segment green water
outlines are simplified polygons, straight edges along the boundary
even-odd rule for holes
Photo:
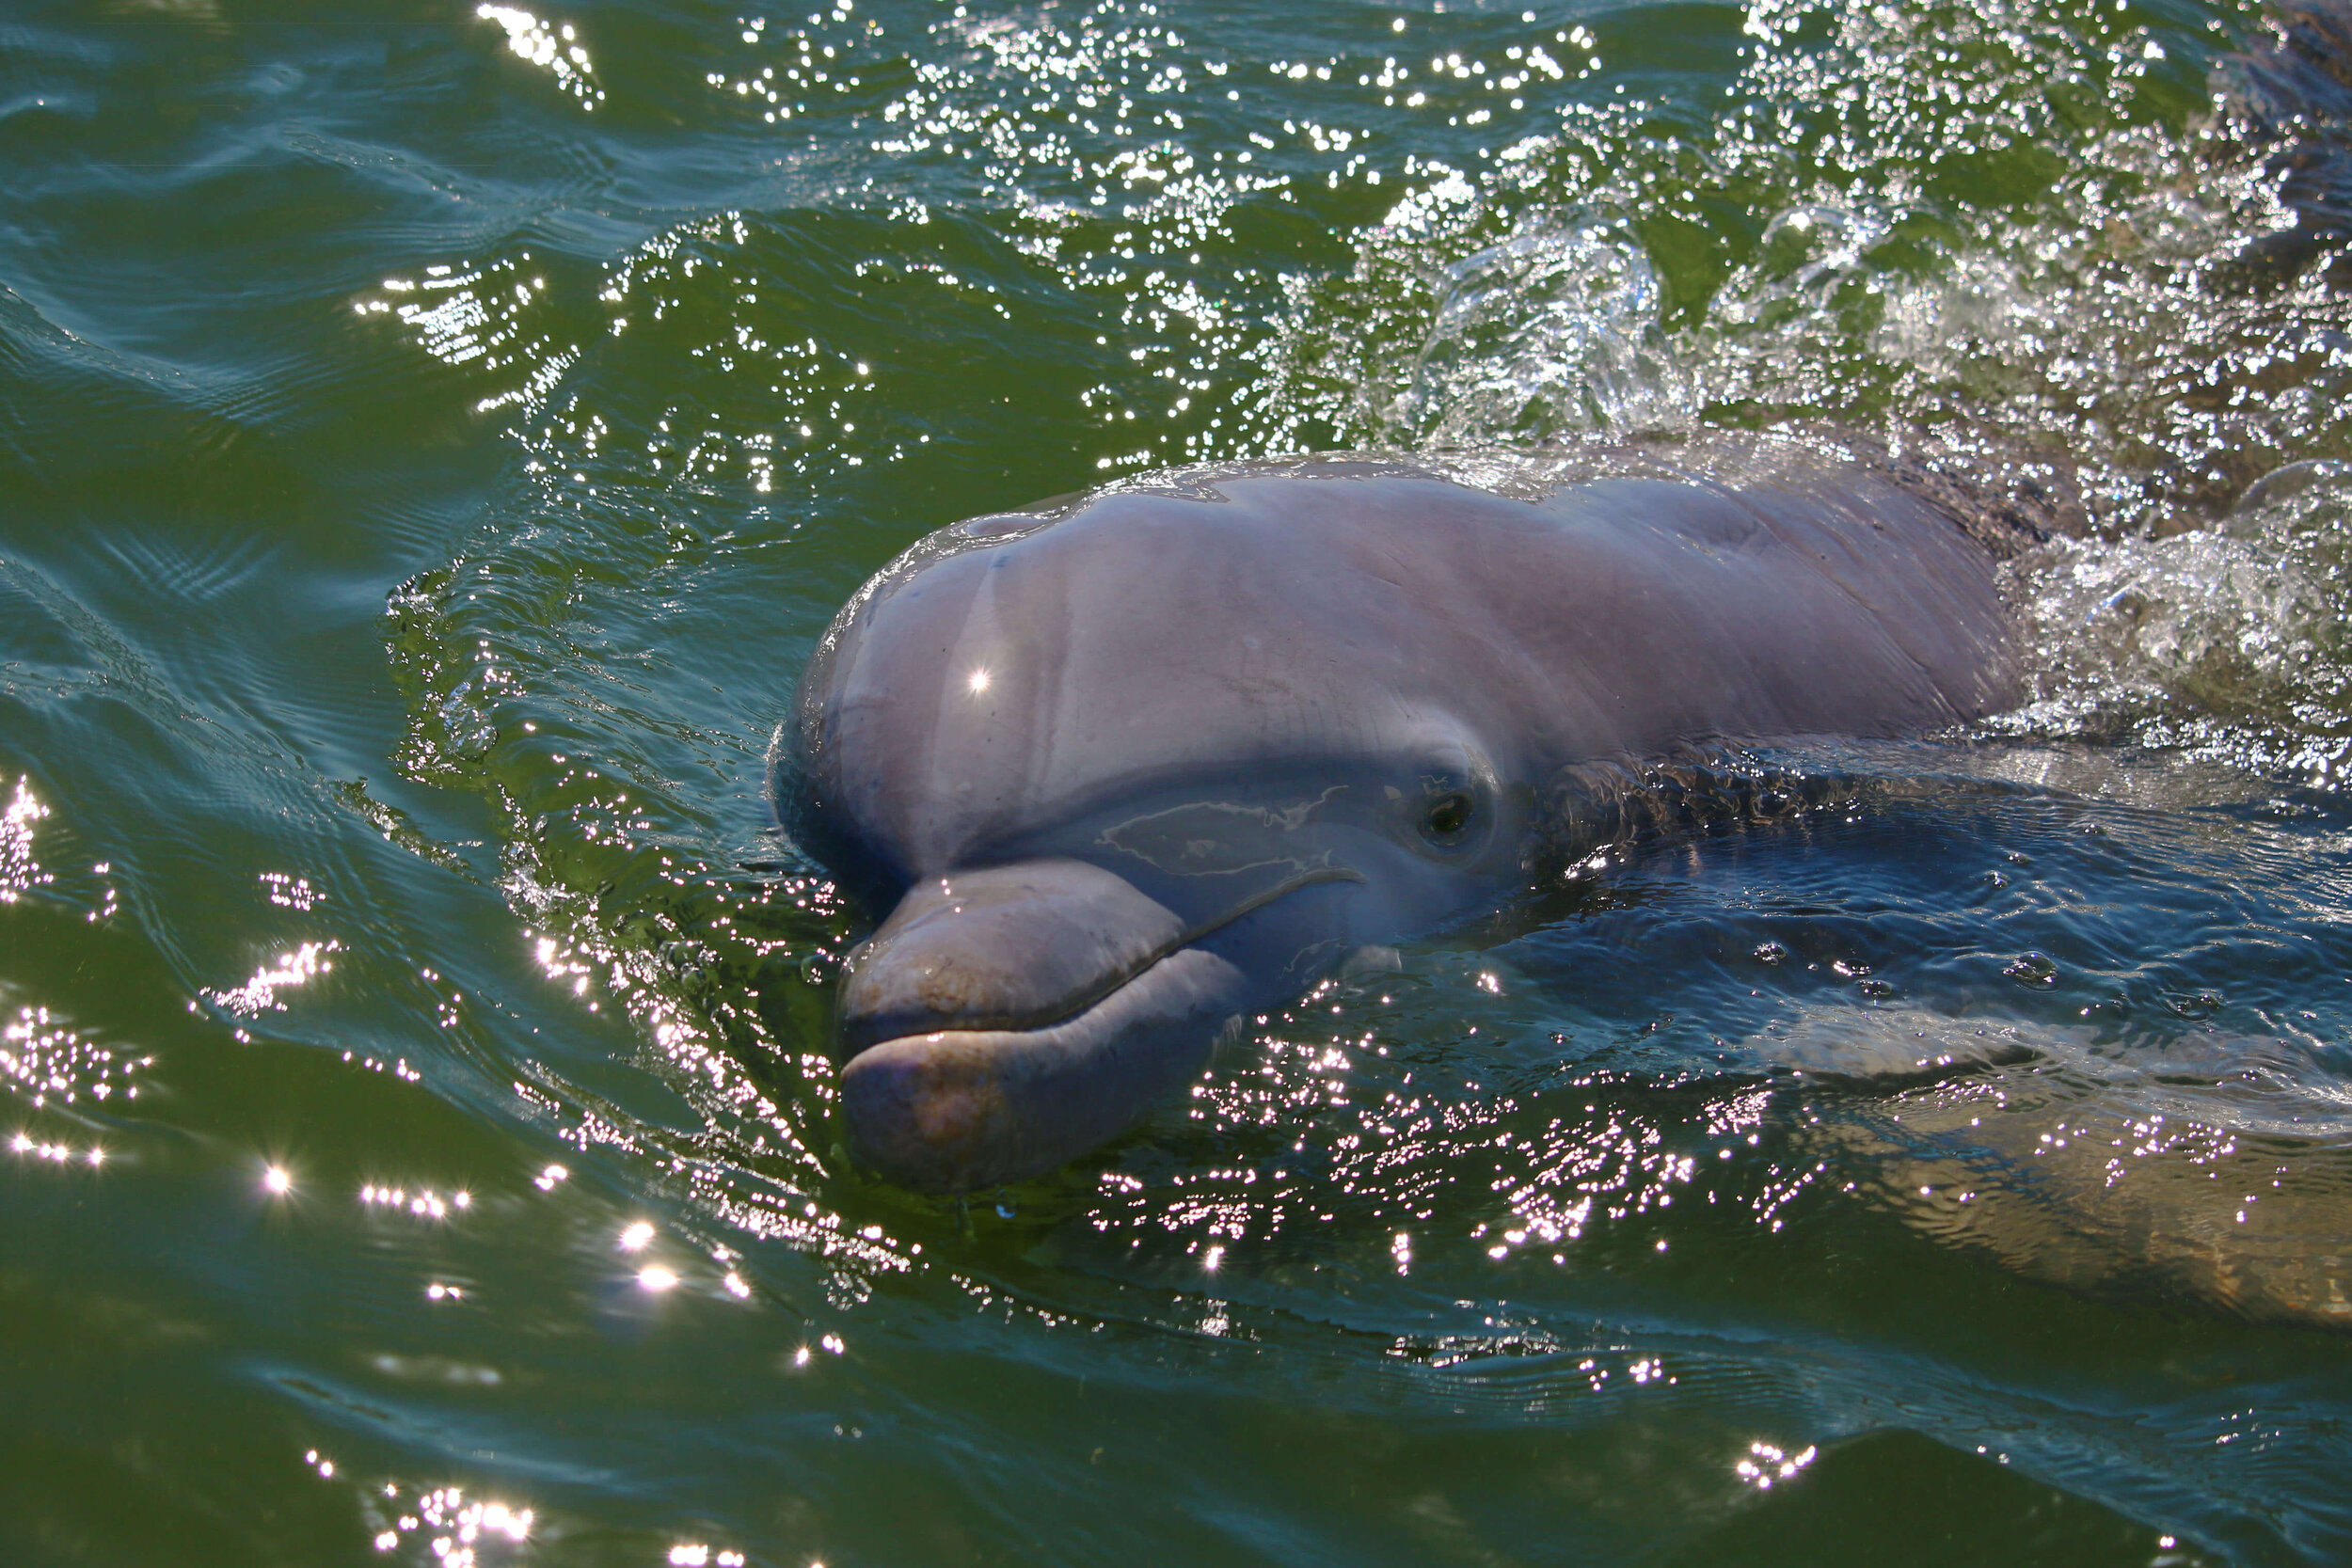
[[[2249,269],[2248,242],[2292,226],[2239,52],[2268,36],[2248,6],[2084,6],[882,4],[775,14],[675,0],[568,8],[23,2],[0,11],[0,1557],[23,1563],[2296,1563],[2352,1559],[2352,1352],[2328,1294],[2352,1218],[2352,831],[2346,488],[2331,472],[2232,513],[2248,483],[2289,463],[2351,457],[2352,307],[2312,268]],[[1586,432],[1794,421],[2073,467],[2099,529],[2014,568],[2036,648],[2034,704],[1969,739],[1880,760],[1905,786],[1808,824],[1678,845],[1305,1000],[1142,1132],[1042,1183],[950,1207],[861,1180],[831,1128],[826,990],[860,918],[766,821],[761,756],[814,637],[869,572],[935,526],[1151,467],[1299,448],[1527,442]]]

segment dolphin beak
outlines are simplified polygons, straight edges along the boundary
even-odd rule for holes
[[[920,1191],[959,1193],[1040,1174],[1117,1135],[1204,1069],[1223,1030],[1251,1001],[1248,977],[1229,959],[1190,942],[1201,934],[1120,877],[1081,861],[1050,858],[920,880],[851,959],[839,994],[843,1109],[852,1155],[891,1180]]]

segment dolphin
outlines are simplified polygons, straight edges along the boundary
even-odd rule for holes
[[[820,639],[770,755],[771,798],[785,830],[881,921],[847,961],[837,996],[840,1107],[851,1155],[890,1180],[923,1192],[961,1193],[1045,1172],[1120,1134],[1191,1083],[1245,1021],[1293,1001],[1357,955],[1491,911],[1611,841],[1692,813],[1785,810],[1788,799],[1726,748],[1791,737],[1917,735],[1999,711],[2017,698],[2020,649],[1995,567],[2065,518],[2040,486],[2002,493],[1860,445],[1708,435],[1680,441],[1407,458],[1331,454],[1181,469],[952,526],[916,544],[860,589]]]

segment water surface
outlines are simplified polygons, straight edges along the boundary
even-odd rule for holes
[[[2251,7],[2225,5],[993,5],[871,0],[789,13],[702,5],[166,4],[18,8],[0,25],[0,1531],[15,1562],[483,1564],[2330,1562],[2352,1554],[2352,1341],[2335,1323],[2352,1195],[2352,699],[2344,650],[2348,526],[2343,104]],[[2036,644],[2033,704],[1979,733],[1845,757],[1867,786],[1803,818],[1662,846],[1301,1001],[1152,1127],[1048,1180],[956,1206],[911,1198],[847,1169],[830,1117],[826,990],[859,917],[766,821],[759,760],[810,643],[864,578],[933,527],[1156,466],[1307,448],[1522,444],[1582,434],[1799,423],[2072,475],[2095,527],[2012,568]]]

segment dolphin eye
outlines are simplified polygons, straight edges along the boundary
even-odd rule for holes
[[[1422,835],[1434,843],[1450,844],[1458,840],[1470,825],[1474,813],[1474,803],[1469,792],[1458,789],[1450,789],[1437,795],[1427,802],[1422,825]]]

